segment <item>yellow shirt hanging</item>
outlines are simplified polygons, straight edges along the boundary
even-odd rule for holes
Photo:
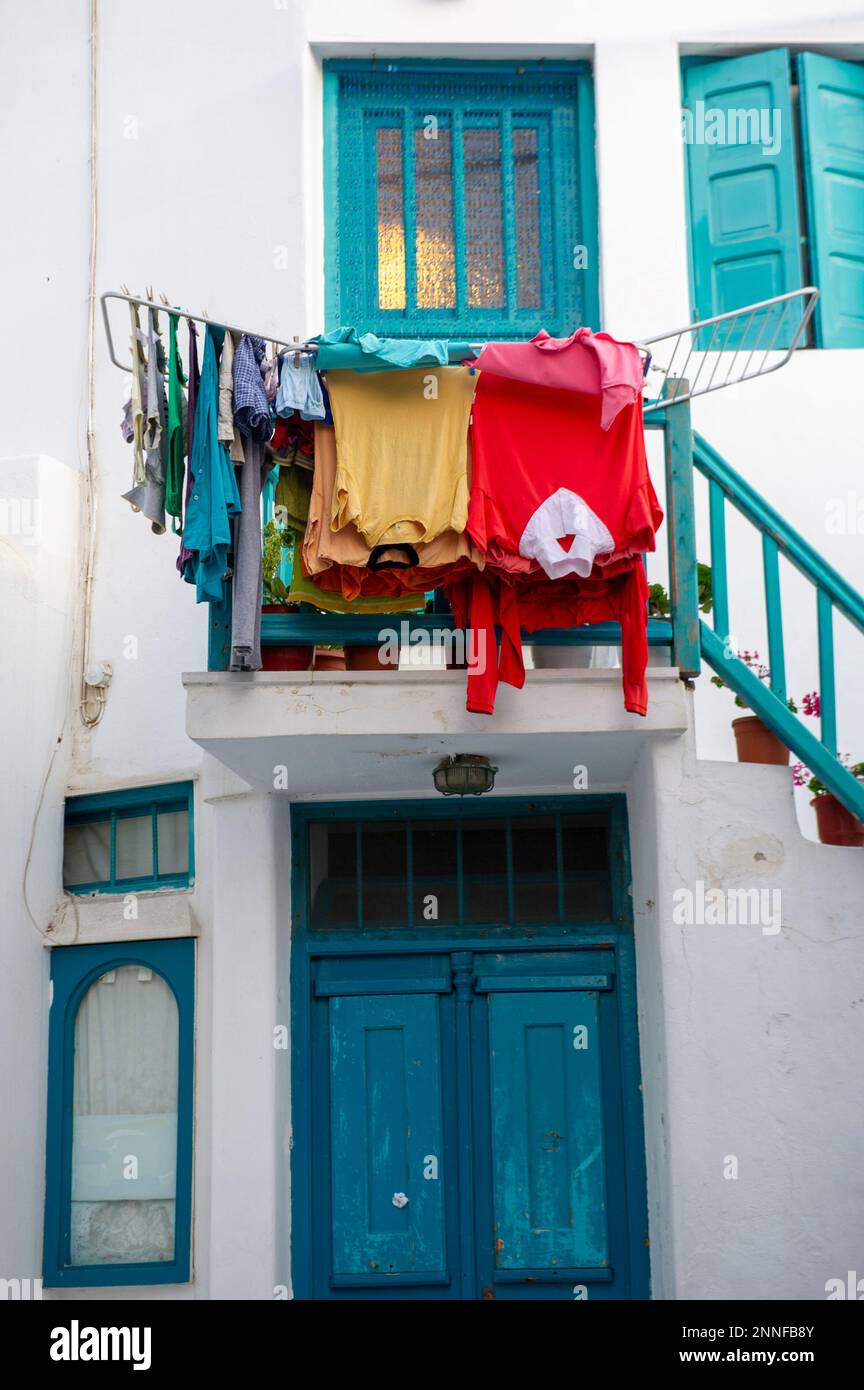
[[[343,370],[327,372],[327,382],[336,434],[337,470],[332,502],[331,527],[336,532],[352,520],[370,547],[397,542],[413,544],[432,540],[446,530],[464,531],[467,519],[468,493],[467,468],[467,435],[471,404],[476,380],[467,367],[440,367],[365,373]]]

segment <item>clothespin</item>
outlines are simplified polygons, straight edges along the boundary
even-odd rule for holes
[[[298,350],[294,352],[293,364],[296,369],[300,364],[300,352]],[[293,335],[293,343],[299,344],[299,335]]]

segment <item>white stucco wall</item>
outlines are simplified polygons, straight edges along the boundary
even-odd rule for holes
[[[864,1187],[860,1159],[860,1052],[864,939],[859,928],[862,871],[857,850],[810,844],[800,839],[787,778],[781,768],[694,761],[685,743],[648,745],[628,789],[631,840],[654,1297],[681,1299],[824,1299],[827,1282],[859,1267],[864,1230]],[[702,882],[705,890],[768,889],[769,920],[749,925],[676,925],[676,892]],[[656,838],[642,829],[656,817]]]
[[[3,723],[0,789],[0,881],[3,885],[3,914],[0,932],[0,1112],[4,1117],[0,1162],[0,1277],[32,1279],[41,1272],[41,1220],[48,998],[48,954],[42,941],[61,893],[62,802],[70,763],[67,710],[77,691],[70,674],[74,669],[75,601],[78,592],[77,517],[79,479],[75,470],[52,457],[0,457],[5,522],[0,537],[0,583],[4,648],[0,671],[0,709]]]
[[[265,3],[102,0],[97,37],[99,57],[97,287],[155,288],[188,308],[284,337],[318,331],[323,316],[321,58],[336,54],[593,57],[595,75],[603,327],[624,337],[662,331],[689,318],[678,76],[679,49],[793,44],[864,56],[864,23],[857,0],[840,0],[823,19],[815,6],[736,0],[715,14],[677,0],[655,8],[629,0],[612,8],[558,0],[537,10],[517,0],[401,0]],[[7,332],[0,343],[0,377],[13,404],[0,424],[1,498],[24,460],[45,456],[24,485],[51,497],[51,527],[37,558],[1,536],[3,610],[15,635],[6,656],[26,652],[26,674],[4,673],[2,713],[7,728],[29,731],[13,743],[0,829],[6,883],[21,884],[32,819],[56,738],[63,733],[35,830],[29,894],[37,924],[47,925],[59,881],[62,793],[201,774],[202,754],[186,735],[182,672],[206,667],[206,612],[175,573],[176,538],[159,537],[122,501],[132,464],[118,427],[128,379],[110,364],[98,324],[95,435],[100,490],[91,655],[113,663],[114,679],[101,725],[87,734],[76,717],[75,657],[80,650],[78,468],[84,453],[89,205],[88,0],[36,0],[7,10],[0,63],[0,159],[10,215],[0,229]],[[195,1296],[231,1292],[230,1269],[249,1272],[254,1252],[234,1231],[243,1201],[284,1203],[284,1117],[267,1116],[267,1143],[243,1190],[239,1150],[227,1142],[233,1095],[245,1086],[249,1122],[258,1124],[268,1096],[287,1094],[261,1041],[256,996],[272,1001],[274,964],[284,988],[284,921],[273,900],[276,860],[248,943],[233,935],[236,888],[213,850],[236,834],[258,866],[273,852],[263,799],[253,797],[245,813],[198,790],[199,1037],[214,1043],[199,1076]],[[737,1009],[738,958],[723,940],[677,939],[649,915],[639,926],[650,946],[640,951],[646,1093],[679,1130],[668,1161],[649,1141],[656,1290],[668,1295],[733,1297],[730,1273],[714,1261],[729,1202],[745,1193],[749,1218],[757,1200],[783,1215],[770,1193],[737,1183],[714,1190],[715,1148],[742,1142],[708,1126],[704,1140],[687,1136],[688,1098],[705,1086],[715,1008],[688,1022],[681,998],[687,990]],[[859,353],[806,352],[777,375],[694,404],[696,427],[859,589],[864,588],[862,537],[827,532],[826,505],[860,489]],[[0,1076],[17,1138],[0,1189],[0,1253],[20,1278],[38,1270],[40,1242],[46,957],[20,897],[0,936],[11,1002],[0,1013],[4,1057],[23,1058],[29,1086],[4,1063]],[[820,949],[792,937],[775,975],[772,938],[743,966],[755,1023],[747,1047],[768,1038],[763,995],[792,996],[815,1062],[796,1052],[772,1117],[772,1145],[816,1080],[809,1069],[827,1054],[849,945]],[[656,876],[661,906],[675,881],[677,842],[688,845],[694,873],[709,825],[681,812],[668,780],[684,776],[676,743],[633,775],[631,807],[638,873]],[[819,918],[820,891],[852,920],[854,858],[801,845],[781,794],[783,878]],[[760,553],[730,526],[732,625],[742,646],[765,648]],[[860,703],[864,645],[838,622],[839,746],[864,757]],[[752,769],[692,769],[689,796],[733,797],[727,824],[767,823]],[[786,653],[790,690],[816,689],[815,609],[790,579]],[[696,690],[696,747],[704,758],[732,759],[731,697],[701,679]],[[764,1252],[752,1267],[770,1285],[774,1265],[789,1265],[789,1287],[804,1288],[804,1236],[791,1251],[766,1228]],[[285,1224],[265,1238],[263,1205],[250,1226],[268,1246],[254,1287],[285,1283]],[[736,1080],[747,1081],[743,1040],[708,1078],[732,1115]],[[819,1256],[842,1252],[846,1199],[831,1206],[811,1173],[828,1224]],[[812,997],[799,991],[792,966],[821,979]],[[713,1215],[698,1240],[692,1234],[700,1203]],[[235,1063],[219,1028],[242,1034]],[[658,813],[651,780],[672,802],[667,818]],[[823,1116],[846,1144],[845,1119],[835,1111]],[[707,511],[701,499],[700,557],[707,556]],[[752,1095],[769,1104],[773,1087],[761,1078]],[[649,1053],[665,1032],[668,1045],[655,1066]],[[245,990],[235,996],[230,981],[242,965]],[[115,310],[119,342],[125,342],[126,320]]]

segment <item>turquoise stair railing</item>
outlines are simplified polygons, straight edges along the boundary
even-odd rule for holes
[[[699,619],[700,645],[704,660],[747,705],[853,814],[864,820],[864,786],[837,757],[836,704],[833,615],[835,609],[864,634],[864,599],[696,432],[693,436],[693,466],[708,480],[713,607],[713,627]],[[770,685],[764,684],[731,648],[725,523],[727,502],[735,507],[761,534]],[[817,619],[821,737],[817,738],[787,707],[784,636],[778,562],[783,555],[814,587]],[[687,409],[683,404],[668,413]]]

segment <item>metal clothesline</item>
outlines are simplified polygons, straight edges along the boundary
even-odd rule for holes
[[[292,341],[283,340],[268,333],[261,333],[212,319],[205,314],[198,315],[170,303],[164,299],[159,301],[115,290],[108,290],[100,296],[102,312],[111,362],[120,369],[132,373],[131,364],[119,360],[115,352],[107,304],[109,300],[118,300],[133,304],[140,308],[150,308],[175,317],[189,320],[243,336],[258,337],[277,346],[298,354],[314,355],[318,345],[302,341],[296,335]]]
[[[784,366],[803,342],[819,296],[819,289],[810,286],[768,298],[640,341],[635,344],[644,360],[646,376],[655,375],[643,403],[643,414],[658,413],[675,404],[771,373]],[[205,314],[197,315],[162,300],[138,297],[125,291],[109,290],[101,295],[101,306],[111,361],[122,370],[131,372],[131,365],[119,360],[115,352],[107,304],[109,300],[118,300],[241,335],[258,337],[296,355],[316,355],[318,344],[295,337],[291,341],[214,320]],[[687,381],[687,392],[668,392],[668,383]],[[774,324],[767,342],[762,341],[767,325]],[[486,344],[470,343],[471,350],[479,353]],[[777,342],[781,335],[790,337],[787,344]],[[801,310],[796,324],[794,314],[796,304]],[[696,370],[691,380],[691,364]],[[736,374],[738,361],[743,363]]]
[[[129,294],[125,292],[110,290],[101,295],[101,305],[111,361],[122,370],[131,372],[132,366],[119,360],[115,352],[107,306],[107,300],[119,300],[131,303],[140,308],[151,308],[178,318],[190,319],[207,326],[218,327],[234,334],[257,337],[296,354],[316,355],[319,344],[294,336],[291,342],[277,338],[268,333],[256,332],[209,318],[206,314],[197,315],[171,304],[165,299],[158,301]],[[467,345],[478,354],[487,344],[478,342]],[[650,351],[641,349],[645,357],[650,357]]]
[[[647,374],[659,373],[662,379],[647,389],[642,414],[656,413],[678,403],[774,372],[786,365],[795,350],[803,344],[819,295],[817,287],[810,286],[782,294],[642,340],[639,345],[653,352],[653,362]],[[667,382],[687,382],[687,390],[670,395],[666,390]]]

